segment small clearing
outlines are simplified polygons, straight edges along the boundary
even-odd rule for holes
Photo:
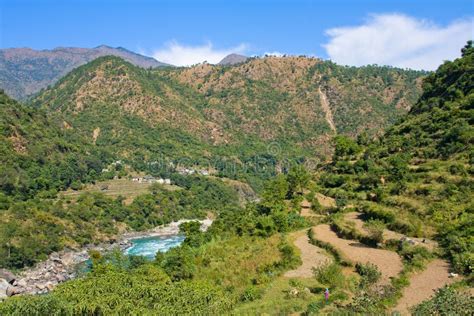
[[[342,252],[344,257],[354,262],[367,263],[371,263],[377,266],[381,273],[382,273],[381,284],[387,284],[390,282],[390,278],[396,276],[401,272],[403,267],[401,258],[399,257],[397,253],[391,251],[380,249],[372,248],[362,244],[358,241],[339,238],[335,232],[331,230],[330,225],[323,224],[312,228],[316,239],[329,243]]]
[[[306,230],[297,233],[298,236],[294,242],[294,244],[300,251],[301,255],[302,265],[295,270],[287,271],[284,275],[285,277],[292,278],[296,277],[303,278],[309,278],[313,277],[313,272],[312,268],[317,267],[326,263],[331,260],[324,250],[310,243],[309,238],[306,233]]]
[[[70,189],[61,193],[65,197],[77,198],[82,194],[86,192],[90,192],[92,193],[99,192],[111,197],[114,198],[121,196],[125,197],[124,203],[128,205],[139,195],[149,193],[149,189],[152,184],[150,183],[140,183],[132,181],[128,179],[115,179],[113,180],[109,180],[98,182],[95,184],[89,184],[80,190],[75,191],[75,190]],[[164,184],[161,186],[168,190],[172,191],[182,189],[175,185],[168,185]]]
[[[324,216],[320,214],[316,214],[311,208],[311,202],[309,202],[309,201],[305,199],[301,202],[301,206],[300,215],[304,217],[312,219],[316,219],[324,217]]]
[[[350,212],[345,214],[344,219],[345,221],[354,223],[356,230],[363,235],[367,236],[368,234],[367,230],[365,229],[364,224],[365,222],[360,218],[362,214],[358,212]]]
[[[94,129],[93,132],[93,144],[96,144],[97,139],[99,136],[101,131],[100,127],[98,127]]]
[[[409,315],[409,309],[434,295],[434,291],[447,285],[454,282],[455,279],[449,277],[449,263],[440,259],[435,259],[428,264],[425,270],[412,276],[410,279],[410,285],[404,289],[402,298],[399,300],[397,306],[392,310],[398,311],[403,315]]]

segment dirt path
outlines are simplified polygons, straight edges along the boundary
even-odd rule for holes
[[[449,277],[449,265],[446,261],[439,259],[435,259],[428,264],[425,270],[411,277],[410,281],[410,285],[403,290],[403,295],[396,307],[392,310],[398,311],[403,315],[409,315],[409,308],[416,305],[429,298],[433,295],[435,290],[455,281],[455,279]]]
[[[311,204],[312,203],[305,199],[301,202],[301,210],[300,215],[304,217],[321,217],[324,215],[314,213],[311,209]],[[336,207],[335,200],[332,198],[316,192],[315,196],[317,199],[320,205],[326,208]]]
[[[319,225],[313,228],[313,231],[316,239],[329,243],[342,252],[346,258],[354,262],[366,263],[369,262],[377,266],[381,273],[382,273],[381,284],[388,284],[391,277],[394,277],[400,273],[403,267],[401,259],[395,252],[381,249],[372,248],[364,245],[357,241],[339,238],[336,233],[331,230],[329,225],[323,224],[325,225]]]
[[[308,278],[314,277],[313,276],[312,268],[319,266],[331,260],[324,250],[311,244],[307,235],[306,230],[297,233],[299,236],[295,239],[294,245],[300,250],[301,254],[302,265],[296,269],[286,272],[283,276],[291,278],[293,277]]]
[[[321,105],[323,110],[325,114],[326,121],[327,121],[331,129],[335,132],[336,132],[336,128],[334,122],[332,112],[331,110],[325,94],[322,91],[320,87],[318,87],[318,93],[321,101]]]
[[[321,205],[322,206],[326,208],[331,208],[336,207],[336,203],[334,198],[326,196],[320,193],[316,193],[315,195]]]
[[[304,199],[301,204],[301,210],[300,215],[304,217],[310,217],[316,215],[312,212],[311,208],[311,204],[308,200]]]

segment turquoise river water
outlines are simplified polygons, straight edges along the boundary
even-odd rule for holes
[[[157,236],[141,238],[131,240],[133,245],[129,248],[125,250],[125,254],[139,256],[143,256],[149,259],[153,259],[157,252],[165,252],[172,248],[180,245],[184,241],[184,236],[178,235],[172,235],[170,236]]]

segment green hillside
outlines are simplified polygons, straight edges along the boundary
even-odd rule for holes
[[[147,69],[139,68],[116,57],[101,57],[71,72],[53,87],[45,91],[32,100],[32,105],[42,108],[55,118],[66,122],[85,140],[131,165],[137,170],[158,174],[166,174],[165,166],[174,165],[196,166],[215,170],[219,175],[248,182],[258,191],[262,189],[262,180],[276,175],[275,169],[286,169],[288,162],[303,161],[309,157],[326,160],[332,152],[331,138],[337,133],[354,137],[362,132],[372,136],[380,134],[382,129],[391,124],[407,111],[420,94],[420,78],[427,73],[386,67],[344,67],[312,58],[296,57],[252,59],[236,66],[215,66],[203,64],[188,68],[169,68]]]
[[[438,240],[457,271],[468,275],[472,274],[474,265],[474,212],[473,196],[474,180],[474,130],[473,126],[474,110],[474,51],[471,41],[462,51],[462,58],[442,64],[436,72],[428,76],[423,83],[423,94],[406,117],[390,128],[379,141],[367,143],[363,138],[359,138],[357,143],[347,139],[339,139],[333,163],[326,167],[326,171],[318,176],[323,191],[339,199],[341,204],[354,205],[369,218],[382,220],[388,228],[412,236],[434,238]]]
[[[25,100],[29,97],[36,94],[41,90],[53,85],[62,77],[75,68],[87,63],[99,57],[111,55],[120,57],[140,67],[147,68],[152,67],[169,66],[152,58],[141,55],[120,47],[113,47],[102,45],[94,48],[64,47],[60,47],[50,50],[37,50],[29,48],[4,48],[0,49],[0,88],[7,92],[9,96],[18,100]]]
[[[66,123],[58,119],[53,119],[44,111],[25,106],[9,98],[1,91],[0,96],[0,129],[1,133],[0,166],[0,172],[1,176],[0,187],[2,199],[6,196],[21,199],[27,199],[43,191],[43,196],[54,195],[56,191],[65,189],[75,182],[88,182],[99,174],[109,157],[104,151],[85,142],[71,129],[64,127]]]

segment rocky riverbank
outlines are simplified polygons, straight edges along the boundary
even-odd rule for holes
[[[132,245],[132,240],[146,237],[165,236],[175,235],[179,233],[179,225],[190,220],[181,220],[176,222],[172,222],[166,225],[157,227],[147,231],[139,232],[130,232],[119,236],[115,242],[96,245],[88,245],[78,250],[66,249],[62,251],[50,254],[47,260],[39,263],[34,267],[22,272],[17,276],[5,270],[0,270],[0,299],[13,295],[24,294],[43,294],[49,292],[58,284],[77,277],[77,268],[79,264],[83,263],[89,259],[89,250],[96,250],[102,252],[107,252],[117,248],[124,251]],[[212,223],[211,219],[200,220],[202,230],[205,231]]]

